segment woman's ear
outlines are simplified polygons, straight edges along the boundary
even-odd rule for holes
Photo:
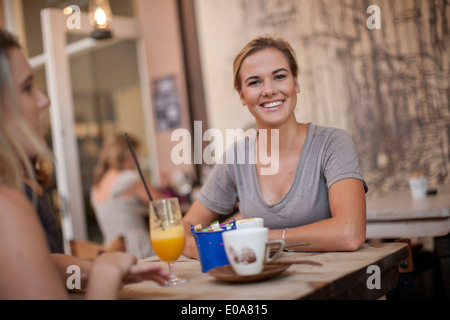
[[[240,91],[238,92],[241,100],[242,105],[245,107],[247,104],[245,100],[245,99],[244,95],[242,91]]]
[[[299,83],[298,76],[294,78],[295,86],[295,87],[297,94],[300,93],[300,87]]]

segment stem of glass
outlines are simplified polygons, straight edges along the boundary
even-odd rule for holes
[[[177,277],[173,270],[173,267],[174,261],[169,261],[168,264],[170,274],[168,282],[171,283],[175,282]]]
[[[187,280],[180,278],[175,274],[173,270],[174,266],[172,265],[176,262],[174,261],[169,261],[168,264],[170,274],[169,276],[169,280],[166,281],[166,286],[175,286],[187,282]]]

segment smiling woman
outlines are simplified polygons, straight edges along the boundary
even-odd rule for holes
[[[250,149],[264,148],[278,155],[279,169],[271,175],[260,174],[265,165],[262,158],[257,156],[256,163],[234,164],[217,164],[208,177],[197,198],[184,218],[188,237],[185,252],[189,256],[197,256],[194,242],[189,235],[189,225],[208,225],[221,214],[229,214],[239,201],[239,215],[245,218],[260,217],[264,219],[264,226],[270,228],[269,239],[282,239],[290,250],[313,251],[354,251],[365,241],[365,194],[367,187],[360,172],[354,144],[348,134],[340,129],[320,127],[313,124],[297,122],[294,112],[297,105],[297,95],[300,91],[297,60],[293,49],[285,40],[268,35],[258,37],[248,43],[235,58],[233,67],[235,79],[234,84],[242,103],[255,118],[259,133],[267,130],[268,134],[260,134],[247,138]],[[273,150],[271,135],[274,130],[278,133],[278,147]],[[231,148],[238,148],[236,143]]]

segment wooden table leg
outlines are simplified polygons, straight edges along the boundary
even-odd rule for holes
[[[414,264],[411,243],[410,239],[399,239],[394,241],[397,242],[408,243],[409,254],[408,258],[404,260],[399,263],[399,280],[400,298],[405,300],[409,300],[414,298],[414,289],[413,280]]]
[[[446,299],[450,299],[450,234],[442,237],[434,237],[435,250],[441,271],[441,274],[444,292],[446,296],[445,297]]]

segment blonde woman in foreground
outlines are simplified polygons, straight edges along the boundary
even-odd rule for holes
[[[128,253],[104,253],[91,263],[74,257],[61,254],[51,255],[43,228],[31,203],[24,194],[23,179],[25,175],[33,186],[36,182],[31,161],[33,157],[50,158],[43,137],[41,120],[43,111],[49,107],[50,103],[47,97],[35,86],[31,68],[15,38],[10,34],[0,29],[0,209],[0,291],[0,299],[70,299],[66,286],[66,268],[70,265],[77,265],[81,268],[83,279],[87,280],[87,299],[116,299],[121,285],[151,279],[163,285],[169,274],[158,266],[143,264],[138,266],[136,257]]]

